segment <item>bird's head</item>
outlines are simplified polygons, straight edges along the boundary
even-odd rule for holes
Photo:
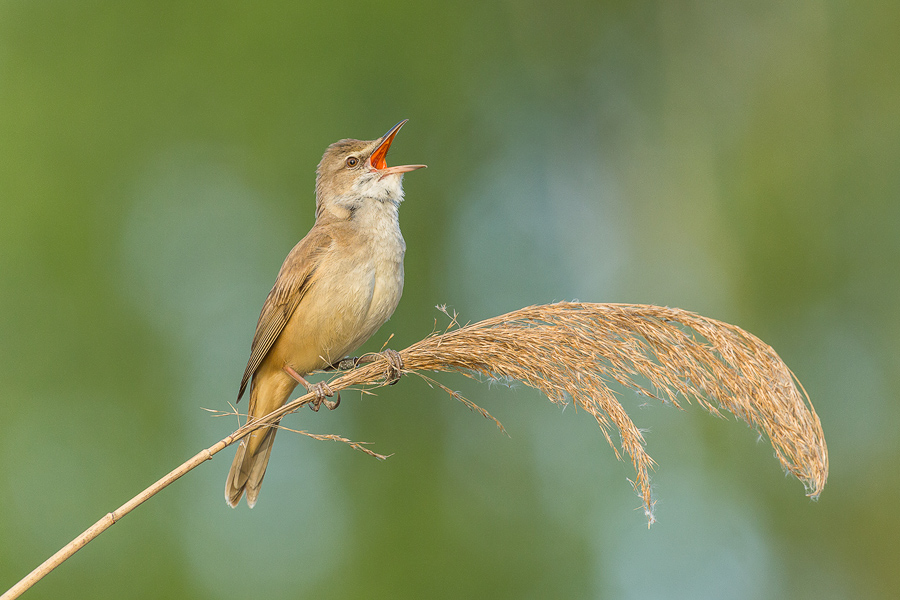
[[[347,139],[341,140],[328,147],[317,169],[316,188],[316,218],[325,210],[339,217],[349,217],[366,202],[390,203],[396,207],[403,199],[401,180],[403,173],[422,168],[426,165],[407,165],[387,167],[386,156],[393,140],[399,130],[408,120],[403,120],[378,139],[370,141]]]

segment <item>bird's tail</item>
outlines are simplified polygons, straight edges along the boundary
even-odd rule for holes
[[[248,506],[252,508],[256,503],[263,478],[265,474],[277,428],[276,425],[257,430],[240,442],[226,481],[225,496],[227,503],[232,507],[236,507],[242,496],[246,492]]]
[[[236,454],[226,480],[225,497],[228,504],[235,508],[246,491],[248,506],[252,508],[256,503],[263,478],[265,474],[275,436],[278,426],[277,422],[272,425],[258,429],[240,441]],[[260,415],[267,414],[268,408],[258,395],[260,391],[259,387],[254,385],[251,389],[250,397],[250,420],[256,414],[258,410],[263,411]]]

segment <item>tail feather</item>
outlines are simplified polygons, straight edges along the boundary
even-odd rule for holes
[[[248,475],[245,488],[247,497],[247,504],[251,508],[255,505],[258,497],[261,484],[266,471],[277,429],[273,427],[268,431],[266,436],[260,445],[256,453]]]
[[[225,489],[225,498],[230,507],[236,507],[246,492],[248,506],[253,507],[257,500],[261,484],[265,474],[278,426],[277,422],[269,426],[258,429],[241,440],[236,452],[235,457],[227,477]],[[247,420],[252,421],[260,418],[283,405],[296,385],[296,381],[284,374],[280,368],[273,371],[274,367],[264,365],[254,376],[251,385]]]
[[[226,480],[225,495],[226,501],[231,507],[235,508],[246,491],[248,506],[252,508],[256,503],[263,478],[265,474],[276,432],[277,426],[258,430],[249,436],[250,440],[241,440]]]
[[[236,454],[226,480],[225,493],[225,497],[227,504],[233,508],[237,506],[244,493],[244,489],[246,484],[246,477],[241,478],[242,467],[246,454],[246,441],[242,439],[239,443]]]

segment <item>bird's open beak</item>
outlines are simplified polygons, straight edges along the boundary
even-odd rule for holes
[[[380,143],[373,152],[369,159],[369,166],[371,170],[379,172],[380,178],[392,174],[400,174],[422,168],[426,168],[426,165],[407,165],[388,167],[386,161],[386,156],[393,140],[399,130],[409,119],[405,119],[394,126],[382,137]]]

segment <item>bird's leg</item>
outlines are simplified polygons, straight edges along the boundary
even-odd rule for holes
[[[367,354],[359,357],[346,357],[335,363],[326,367],[321,370],[325,372],[338,371],[346,371],[351,370],[359,366],[374,362],[377,358],[378,354]]]
[[[312,410],[317,412],[323,403],[329,410],[333,410],[339,406],[340,402],[340,394],[335,392],[324,382],[319,382],[315,384],[310,383],[290,366],[285,364],[282,369],[293,379],[304,386],[308,391],[316,394],[316,398],[311,401],[310,406]],[[325,398],[336,396],[336,400],[330,401]]]
[[[367,354],[360,357],[347,357],[323,369],[323,371],[346,371],[368,363],[374,362],[379,356],[383,356],[388,362],[386,377],[390,385],[396,384],[402,374],[403,364],[401,355],[396,351],[392,349],[386,349],[378,353]]]
[[[350,370],[356,367],[360,364],[361,358],[359,357],[345,357],[339,361],[324,368],[321,370],[325,372],[338,371],[345,371]]]

